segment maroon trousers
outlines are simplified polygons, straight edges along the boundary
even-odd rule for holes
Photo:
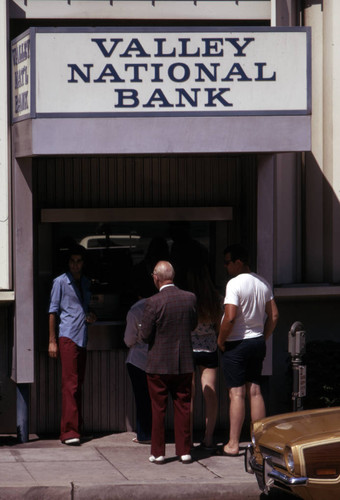
[[[86,349],[80,347],[67,337],[59,337],[59,347],[62,369],[62,407],[61,424],[60,441],[71,438],[80,438],[80,430],[82,423],[82,415],[81,411],[82,403],[82,387],[84,379],[86,363]]]
[[[152,406],[152,426],[151,449],[151,454],[156,457],[165,456],[165,415],[167,406],[169,392],[172,397],[174,409],[174,422],[175,442],[176,456],[190,454],[191,442],[190,419],[191,388],[192,380],[192,373],[186,374],[171,375],[159,374],[147,374],[149,392]]]

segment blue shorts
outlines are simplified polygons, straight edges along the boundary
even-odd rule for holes
[[[222,363],[223,371],[226,382],[227,388],[239,387],[244,385],[248,382],[260,385],[263,361],[266,354],[266,344],[264,336],[237,341],[225,342],[225,351],[222,356]]]
[[[217,368],[218,366],[218,354],[217,350],[213,352],[193,352],[194,366],[201,366],[207,368]]]

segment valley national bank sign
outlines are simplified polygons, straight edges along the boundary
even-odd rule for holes
[[[28,118],[80,116],[138,116],[253,115],[305,115],[311,112],[310,77],[310,28],[204,28],[31,28],[13,41],[11,48],[12,82],[12,121]]]

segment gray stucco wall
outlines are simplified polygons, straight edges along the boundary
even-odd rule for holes
[[[176,117],[120,118],[51,118],[28,120],[17,123],[12,127],[14,148],[16,157],[37,155],[102,154],[189,153],[244,153],[255,152],[259,153],[297,151],[307,151],[311,149],[310,134],[310,116],[243,116],[221,117],[190,117],[180,118]]]

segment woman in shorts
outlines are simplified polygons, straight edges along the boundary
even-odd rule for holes
[[[196,294],[197,300],[198,323],[196,328],[192,333],[192,339],[194,362],[195,366],[199,370],[201,385],[205,403],[205,432],[200,447],[209,451],[215,451],[216,447],[214,443],[213,436],[217,418],[218,406],[218,400],[216,391],[217,381],[218,362],[217,339],[222,313],[222,298],[213,285],[207,264],[200,267],[189,270],[187,278],[188,282],[188,289]],[[191,415],[192,427],[193,429],[193,403],[195,395],[195,371],[193,377]]]

